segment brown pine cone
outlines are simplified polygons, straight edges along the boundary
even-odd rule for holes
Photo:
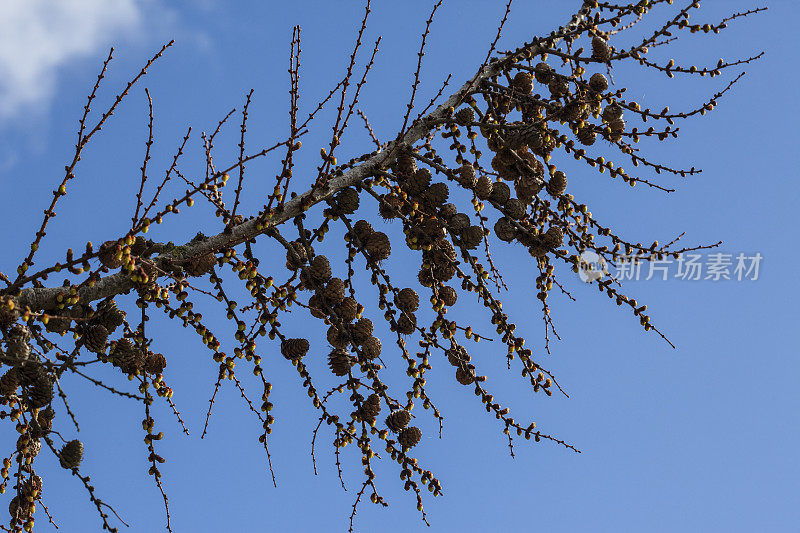
[[[381,407],[379,395],[373,393],[363,402],[358,412],[361,419],[366,422],[374,422],[377,417],[380,413]]]
[[[460,384],[465,385],[471,385],[474,381],[474,377],[472,372],[463,366],[459,366],[456,370],[456,379]]]
[[[430,185],[431,181],[431,172],[426,168],[419,168],[410,178],[407,183],[408,192],[413,195],[419,195],[426,191]]]
[[[330,368],[334,375],[339,376],[344,376],[348,374],[351,367],[355,364],[356,359],[343,349],[337,348],[330,352],[328,363]]]
[[[522,172],[520,173],[528,175],[532,173],[533,176],[540,178],[544,176],[544,166],[536,157],[533,153],[525,152],[520,155],[525,162],[525,165],[519,164]],[[542,140],[542,149],[547,150],[546,141]]]
[[[326,301],[331,305],[335,305],[341,302],[345,297],[345,287],[344,282],[340,278],[334,277],[329,280],[323,291],[323,295]]]
[[[148,352],[148,353],[145,359],[145,368],[148,373],[153,374],[159,374],[163,372],[167,364],[167,361],[164,355],[160,353]]]
[[[371,360],[377,358],[381,354],[382,346],[381,341],[377,337],[371,336],[361,345],[362,353],[366,358]]]
[[[433,184],[427,189],[423,195],[423,200],[426,206],[432,210],[437,209],[445,203],[449,196],[449,189],[445,183],[438,182]]]
[[[515,191],[519,200],[525,204],[531,204],[543,186],[543,182],[538,176],[526,175],[518,179],[515,183]]]
[[[505,213],[513,219],[517,220],[521,219],[525,216],[526,208],[521,201],[516,198],[510,198],[505,205]]]
[[[475,121],[475,114],[472,108],[468,107],[464,107],[455,113],[454,118],[456,123],[462,126],[466,126],[471,123]]]
[[[20,384],[20,378],[19,373],[16,367],[13,367],[6,371],[0,379],[0,395],[5,396],[9,396],[15,393]]]
[[[428,243],[433,243],[445,239],[446,235],[443,222],[437,219],[431,218],[427,218],[422,224],[421,228],[423,240]]]
[[[317,292],[309,298],[308,306],[310,314],[316,318],[322,319],[327,316],[327,311],[324,305],[324,299]]]
[[[461,233],[461,242],[464,247],[468,249],[476,249],[483,239],[484,235],[483,229],[479,226],[471,226]]]
[[[554,197],[558,197],[564,193],[566,189],[567,183],[567,179],[565,174],[561,171],[556,171],[550,180],[546,187],[548,193]]]
[[[82,341],[87,350],[96,353],[102,353],[105,351],[105,347],[109,334],[108,330],[104,326],[97,324],[89,324],[86,328],[81,338]]]
[[[534,71],[535,77],[538,82],[545,84],[549,83],[552,77],[553,71],[551,67],[547,63],[540,62],[535,66]]]
[[[525,144],[536,154],[541,154],[546,152],[547,144],[545,140],[545,133],[539,130],[531,128],[532,129],[525,134]],[[515,160],[509,161],[511,170],[508,179],[513,180],[518,178],[520,174],[519,169],[520,163]],[[532,166],[536,166],[534,154],[527,152],[522,152],[519,156],[524,159]]]
[[[379,215],[386,221],[395,219],[402,210],[403,202],[401,198],[394,194],[385,194],[382,198],[382,200],[379,205]]]
[[[370,257],[375,261],[382,261],[388,258],[391,252],[391,244],[387,235],[382,232],[373,232],[368,238],[366,244],[366,250]]]
[[[111,360],[113,365],[119,367],[125,374],[135,374],[144,368],[145,361],[145,357],[141,350],[137,348],[131,340],[127,338],[123,338],[115,343],[111,351]]]
[[[356,300],[348,296],[343,299],[340,303],[335,306],[336,315],[346,323],[352,322],[357,316],[359,312],[359,305]]]
[[[106,241],[101,246],[99,250],[98,257],[99,260],[102,265],[110,269],[114,269],[119,268],[122,264],[122,260],[116,257],[117,252],[122,248],[118,241]]]
[[[468,215],[464,213],[457,213],[449,219],[447,226],[449,231],[457,235],[462,231],[469,227],[471,221]]]
[[[117,341],[112,341],[111,346],[110,355],[112,359],[122,355],[122,354],[129,353],[134,351],[135,347],[134,343],[128,338],[122,338]]]
[[[533,86],[533,81],[531,76],[528,72],[520,71],[514,77],[512,83],[513,88],[525,94],[531,94]]]
[[[579,129],[577,135],[578,140],[585,146],[589,146],[593,145],[596,139],[596,133],[594,130],[593,126],[589,125]]]
[[[347,215],[355,213],[359,206],[359,198],[358,193],[352,186],[339,191],[335,198],[336,212],[338,214],[343,214]]]
[[[597,60],[604,62],[606,62],[610,59],[611,55],[611,50],[609,46],[605,40],[597,36],[592,38],[592,57]]]
[[[457,258],[457,254],[452,244],[448,240],[441,238],[443,239],[437,239],[429,249],[423,251],[423,261],[434,265],[445,264],[455,262]]]
[[[573,100],[565,105],[562,111],[561,118],[568,121],[573,122],[577,121],[581,118],[586,107],[584,103],[576,100]]]
[[[331,324],[327,331],[327,339],[330,344],[336,348],[346,348],[350,344],[351,340],[350,336],[346,330]]]
[[[60,457],[60,463],[63,468],[68,469],[73,469],[78,467],[82,460],[84,448],[82,442],[76,439],[68,442],[62,448],[59,455]]]
[[[369,235],[371,235],[374,231],[370,223],[365,220],[358,220],[353,226],[353,232],[355,236],[362,244],[365,243]]]
[[[533,241],[529,246],[528,250],[530,254],[534,257],[539,258],[544,258],[549,250],[549,249],[543,241],[543,240],[537,237]]]
[[[408,335],[412,334],[415,330],[416,326],[416,316],[412,313],[403,313],[398,317],[397,322],[397,332],[404,335]]]
[[[114,300],[103,300],[98,306],[92,319],[93,323],[101,325],[106,328],[109,334],[113,333],[120,325],[122,325],[126,316],[126,313],[118,308]]]
[[[453,278],[456,272],[456,264],[452,262],[436,263],[433,269],[433,276],[435,280],[442,282],[446,282]]]
[[[451,365],[455,367],[460,367],[466,365],[469,361],[470,363],[471,357],[464,347],[460,345],[457,345],[450,349],[446,351],[448,360]]]
[[[312,261],[308,269],[309,275],[318,283],[326,283],[331,278],[332,272],[329,260],[323,255],[316,255]]]
[[[54,383],[50,376],[46,374],[42,374],[35,379],[31,385],[26,389],[26,394],[29,405],[33,408],[41,408],[50,404],[53,399],[54,395],[53,387]]]
[[[495,182],[492,187],[492,191],[490,195],[490,200],[502,205],[510,198],[511,193],[510,188],[506,183],[502,182]]]
[[[306,355],[310,347],[309,340],[302,338],[289,338],[291,339],[286,339],[281,342],[281,354],[287,359],[296,361],[299,360]]]
[[[591,77],[589,81],[589,86],[592,91],[599,93],[606,91],[609,87],[609,83],[607,79],[603,74],[599,73],[594,73]]]
[[[509,219],[505,217],[502,217],[495,223],[494,230],[495,233],[499,239],[505,242],[509,242],[513,241],[516,235],[516,229]]]
[[[477,197],[482,200],[486,200],[490,198],[493,188],[492,182],[487,175],[481,175],[478,179],[474,189]]]
[[[26,517],[32,513],[33,502],[31,502],[26,498],[22,498],[18,495],[12,498],[9,504],[9,513],[12,518],[20,522],[24,522]]]
[[[420,429],[414,426],[410,426],[403,429],[399,432],[398,441],[404,449],[408,449],[413,447],[420,442],[422,434]]]
[[[602,117],[605,121],[610,123],[623,118],[623,108],[618,104],[614,103],[604,108],[602,115]]]
[[[48,427],[52,426],[52,422],[55,417],[55,412],[52,408],[48,408],[40,410],[37,416],[37,420],[41,427]]]
[[[457,180],[461,186],[472,189],[476,183],[476,176],[475,169],[472,164],[464,163],[462,167],[459,169],[458,174]]]
[[[563,232],[560,228],[556,226],[552,226],[545,232],[544,237],[544,244],[550,248],[556,248],[560,247],[563,241]]]
[[[457,301],[457,294],[456,290],[452,287],[448,286],[442,286],[439,292],[439,298],[443,301],[446,306],[453,306]]]
[[[446,221],[450,219],[453,216],[458,213],[457,208],[453,203],[445,203],[439,210],[439,217]]]
[[[626,124],[624,120],[620,118],[621,119],[615,119],[609,122],[609,128],[610,132],[609,139],[613,141],[618,141],[622,138],[622,134],[625,130]]]
[[[372,336],[373,328],[373,322],[368,318],[361,318],[350,326],[350,333],[354,342],[358,345],[363,344],[368,338]]]
[[[495,156],[492,161],[492,168],[501,173],[508,167],[513,167],[517,159],[509,148],[513,146],[507,146],[506,148],[500,147],[496,152]],[[506,144],[514,144],[515,140],[508,140],[516,134],[506,133]],[[523,135],[522,137],[527,139],[527,135]]]
[[[140,373],[144,370],[146,359],[146,354],[141,350],[138,349],[133,352],[132,362],[130,364],[130,373]]]
[[[24,387],[31,387],[39,380],[47,374],[43,365],[37,360],[29,360],[16,367],[18,373],[20,385]]]
[[[419,295],[411,288],[405,288],[398,292],[396,304],[403,311],[411,313],[415,312],[419,306]]]
[[[435,281],[429,265],[423,264],[418,274],[418,280],[421,285],[425,287],[432,287]]]
[[[12,358],[22,360],[27,359],[31,354],[30,340],[31,336],[28,327],[18,323],[12,326],[6,338],[7,342],[6,349],[6,355]]]
[[[397,169],[399,173],[404,175],[409,176],[416,171],[416,160],[412,155],[409,150],[402,150],[398,155],[396,161],[397,165]]]
[[[395,433],[400,432],[404,428],[405,428],[412,418],[410,413],[404,409],[393,411],[390,415],[388,415],[385,422],[388,428]]]
[[[565,96],[570,93],[570,86],[567,80],[563,78],[554,76],[548,84],[548,88],[553,98],[557,98]]]

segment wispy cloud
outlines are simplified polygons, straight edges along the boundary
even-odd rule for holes
[[[111,45],[122,34],[130,33],[141,25],[144,9],[144,0],[0,0],[0,118],[8,119],[34,109],[45,110],[56,89],[58,70],[69,62],[92,54]]]

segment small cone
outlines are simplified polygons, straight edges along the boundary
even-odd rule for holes
[[[399,431],[398,441],[403,447],[404,449],[408,449],[413,447],[420,442],[422,434],[420,429],[414,426],[410,426]]]
[[[66,469],[73,469],[78,467],[81,463],[84,449],[82,442],[76,439],[66,443],[59,454],[61,466]]]
[[[399,432],[408,425],[412,417],[410,413],[406,410],[402,409],[391,413],[386,419],[386,424],[389,429],[395,433]]]

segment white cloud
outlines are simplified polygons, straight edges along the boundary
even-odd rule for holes
[[[121,33],[128,33],[140,26],[144,9],[142,0],[0,0],[0,118],[11,118],[34,109],[42,110],[46,108],[56,88],[58,70],[70,61],[88,56],[110,46]]]

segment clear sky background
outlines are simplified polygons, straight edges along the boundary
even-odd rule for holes
[[[497,398],[521,420],[535,419],[541,429],[575,444],[583,453],[518,439],[513,460],[496,419],[486,414],[469,388],[457,386],[443,361],[430,373],[429,390],[446,418],[442,440],[437,439],[435,421],[422,415],[423,442],[414,452],[442,480],[445,496],[425,501],[432,531],[796,531],[800,522],[798,424],[800,362],[793,337],[797,330],[798,250],[794,233],[798,193],[797,2],[770,0],[769,12],[734,23],[721,36],[690,35],[652,57],[702,65],[768,51],[712,114],[681,123],[681,139],[667,143],[642,143],[656,159],[705,169],[700,176],[685,179],[641,173],[677,190],[671,194],[626,185],[574,165],[568,189],[603,221],[631,240],[667,242],[685,230],[687,245],[722,241],[724,253],[764,256],[756,281],[640,281],[627,284],[627,293],[648,304],[653,320],[677,346],[675,350],[568,270],[560,275],[578,303],[556,294],[550,298],[562,340],[544,360],[572,397],[534,395],[490,342],[470,347]],[[106,105],[160,44],[174,37],[177,42],[125,102],[99,138],[85,151],[78,175],[49,230],[38,264],[63,257],[65,249],[117,237],[129,224],[146,135],[146,86],[153,95],[156,117],[153,169],[166,168],[188,125],[207,132],[253,88],[249,147],[272,145],[287,132],[288,55],[292,24],[302,25],[301,113],[305,116],[342,76],[363,10],[361,2],[173,2],[128,0],[67,2],[7,0],[0,5],[0,207],[3,214],[2,269],[10,273],[24,255],[74,145],[77,119],[109,46],[116,46],[115,61],[100,95]],[[199,439],[217,368],[195,336],[161,319],[150,322],[169,361],[167,376],[192,436],[186,438],[167,409],[159,408],[164,479],[176,533],[345,531],[362,472],[357,454],[344,450],[346,493],[340,488],[328,434],[322,434],[317,453],[318,476],[312,470],[310,440],[317,418],[291,366],[265,341],[260,348],[273,389],[276,421],[270,443],[279,488],[273,488],[258,436],[261,425],[227,382],[220,393],[207,438]],[[99,493],[139,532],[161,531],[164,521],[161,497],[148,474],[139,405],[66,379],[87,451],[81,470],[91,475]],[[392,138],[402,123],[421,32],[433,2],[376,2],[364,47],[383,34],[381,50],[360,103],[381,139]],[[450,72],[457,88],[483,59],[502,12],[501,2],[449,1],[433,25],[418,102],[427,102]],[[619,69],[614,78],[647,108],[689,109],[722,88],[736,69],[723,78],[669,79],[634,69]],[[524,249],[494,248],[512,291],[501,298],[537,353],[542,352],[542,321],[536,306],[533,268]],[[49,468],[44,499],[64,532],[91,531],[99,520],[81,485],[47,456],[36,461]],[[378,483],[392,507],[360,506],[358,531],[427,531],[392,465],[379,469]],[[500,45],[506,49],[567,21],[579,1],[518,0]],[[150,237],[181,242],[201,228],[216,233],[212,211],[199,203],[184,216],[151,232]],[[250,167],[245,207],[255,209],[263,203],[279,161],[274,158]],[[757,0],[708,0],[695,21],[715,22],[727,13],[761,5]],[[301,168],[312,168],[329,128],[329,111],[304,140],[309,158]],[[373,149],[355,117],[339,159]],[[234,121],[218,143],[217,162],[235,161],[238,127]],[[461,299],[456,313],[466,320],[473,311],[476,331],[492,334],[487,316]],[[388,262],[410,281],[419,259],[397,252]],[[204,168],[196,137],[185,168],[190,175]],[[316,335],[311,365],[324,374],[322,338]],[[224,341],[232,338],[231,325],[217,322]],[[290,331],[303,332],[308,323],[286,321]],[[61,418],[60,430],[70,439],[76,434]],[[209,307],[202,311],[211,324],[218,315]],[[16,435],[4,432],[5,449]],[[662,21],[665,8],[651,17]]]

